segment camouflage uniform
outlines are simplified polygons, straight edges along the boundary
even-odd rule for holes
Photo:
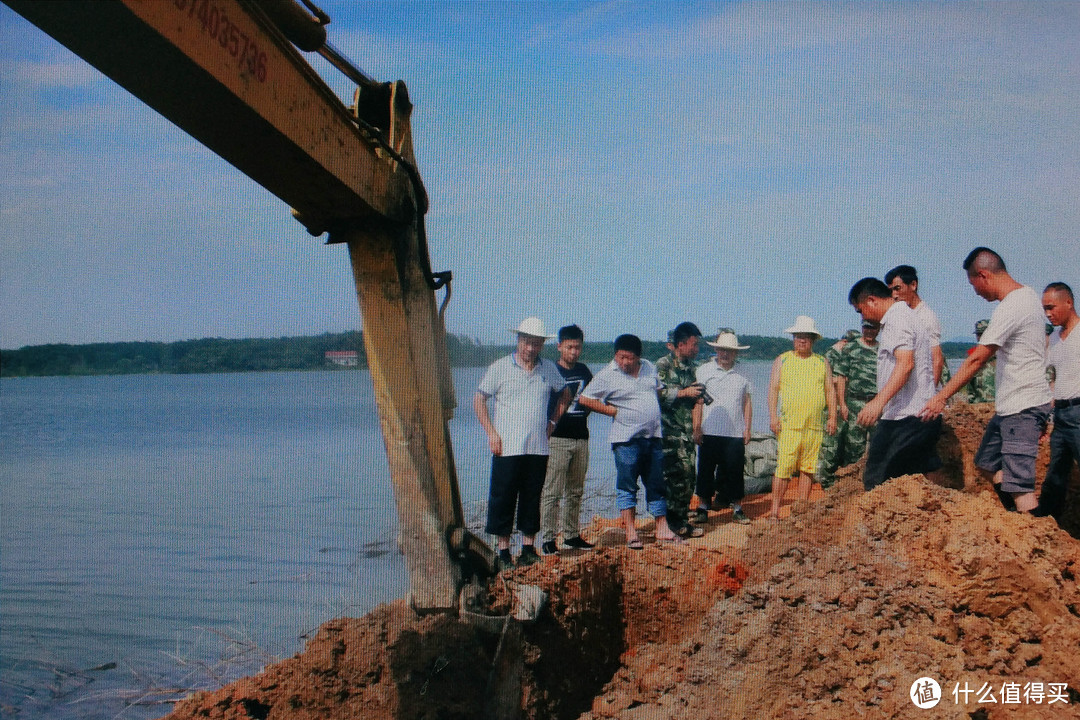
[[[848,408],[848,420],[838,419],[838,428],[835,436],[836,453],[832,459],[835,465],[823,468],[828,473],[822,473],[821,480],[823,487],[828,487],[836,481],[833,475],[837,468],[856,463],[865,453],[870,431],[858,425],[856,421],[858,414],[877,392],[877,346],[867,346],[861,338],[846,345],[833,368],[834,375],[846,377],[846,384],[844,401]]]
[[[664,459],[664,477],[667,490],[667,518],[671,527],[676,529],[687,524],[690,503],[696,483],[696,446],[693,440],[692,410],[697,401],[695,398],[675,398],[678,391],[696,382],[696,363],[692,360],[681,364],[672,353],[656,361],[656,367],[663,389],[658,392],[661,407],[662,439]]]
[[[990,362],[985,363],[966,385],[965,389],[968,401],[972,404],[994,402],[996,385],[995,374],[995,360],[991,358]]]
[[[971,404],[993,402],[995,398],[996,381],[995,376],[995,357],[985,363],[964,388],[969,402]],[[989,321],[984,319],[977,322],[975,326],[975,334],[977,341],[989,325]]]
[[[877,344],[868,347],[861,339],[850,344],[843,355],[840,362],[841,372],[847,379],[845,394],[845,402],[849,411],[848,420],[843,423],[843,429],[837,432],[843,434],[845,451],[840,464],[847,465],[857,462],[865,453],[870,433],[869,429],[858,426],[855,420],[858,414],[877,393]]]
[[[824,434],[820,450],[816,475],[823,487],[830,487],[835,481],[834,474],[839,465],[841,451],[839,426],[835,435]],[[849,330],[841,340],[846,342],[843,346],[838,348],[839,342],[835,344],[825,351],[824,356],[831,368],[835,379],[837,372],[837,364],[843,351],[851,345],[852,341],[860,336],[859,331]]]

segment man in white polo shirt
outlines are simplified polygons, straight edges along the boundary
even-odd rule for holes
[[[849,303],[867,320],[881,323],[877,341],[877,392],[859,412],[856,421],[862,427],[876,426],[869,445],[864,473],[864,488],[868,491],[892,478],[917,473],[928,475],[942,467],[936,448],[941,426],[940,418],[923,423],[917,415],[935,391],[930,334],[925,325],[907,304],[895,298],[887,285],[877,278],[867,277],[857,282],[849,293]]]
[[[1066,503],[1069,478],[1073,466],[1080,462],[1080,329],[1080,316],[1075,312],[1073,291],[1066,283],[1054,282],[1045,288],[1042,298],[1043,307],[1047,318],[1052,324],[1061,328],[1060,340],[1048,349],[1048,367],[1052,369],[1054,406],[1053,417],[1053,429],[1050,439],[1050,461],[1039,497],[1039,507],[1033,514],[1053,517],[1060,522]]]
[[[946,368],[943,352],[941,348],[942,328],[937,315],[919,295],[918,290],[919,282],[916,269],[910,265],[900,265],[889,271],[885,276],[885,281],[895,299],[907,304],[929,331],[930,342],[933,361],[933,373],[935,385],[942,383],[946,378],[942,378]]]
[[[986,247],[976,247],[964,260],[963,267],[976,294],[989,302],[1000,301],[975,349],[965,360],[953,378],[933,397],[920,414],[926,419],[939,417],[950,397],[964,387],[991,357],[997,356],[995,377],[996,387],[995,414],[988,424],[975,460],[975,466],[987,474],[1006,509],[1030,512],[1038,507],[1035,492],[1035,466],[1039,439],[1045,431],[1051,407],[1051,393],[1046,377],[1046,344],[1044,311],[1036,291],[1013,280],[999,254]]]
[[[630,549],[640,550],[643,546],[636,529],[635,518],[639,477],[644,485],[647,508],[655,518],[657,542],[679,544],[683,540],[668,527],[663,461],[661,414],[658,393],[662,388],[655,366],[647,360],[641,358],[642,342],[636,335],[624,334],[615,339],[613,360],[595,375],[578,399],[579,404],[594,412],[611,417],[612,423],[609,435],[616,467],[616,506],[624,525],[627,544]]]
[[[486,532],[497,536],[498,569],[506,569],[515,565],[509,549],[516,511],[518,529],[523,535],[518,565],[530,565],[540,560],[535,548],[535,536],[540,528],[540,503],[549,452],[549,436],[571,400],[566,384],[554,363],[539,356],[545,340],[553,336],[547,334],[541,320],[530,316],[516,328],[517,344],[515,352],[494,362],[484,374],[474,398],[474,410],[488,437],[492,463]],[[549,417],[550,398],[553,393],[561,394]],[[487,406],[490,399],[494,405],[493,417]]]
[[[731,506],[733,520],[745,524],[751,522],[743,511],[745,447],[751,439],[752,417],[751,385],[748,379],[734,370],[738,351],[750,348],[740,345],[734,331],[724,328],[719,333],[715,342],[706,342],[717,351],[715,359],[706,362],[696,368],[696,380],[704,387],[703,402],[693,406],[693,440],[699,446],[696,491],[700,503],[696,511],[699,523],[705,524],[716,495],[718,502]]]

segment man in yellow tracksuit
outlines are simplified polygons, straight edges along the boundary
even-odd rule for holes
[[[774,362],[770,379],[768,398],[771,430],[778,436],[777,468],[773,479],[770,518],[778,519],[781,501],[792,477],[799,473],[798,500],[808,501],[824,432],[831,435],[836,432],[837,405],[831,370],[827,361],[813,352],[813,343],[821,337],[812,318],[799,315],[794,325],[784,331],[793,334],[793,350],[783,353]],[[827,410],[827,420],[823,421]]]

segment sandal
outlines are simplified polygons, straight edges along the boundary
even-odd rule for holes
[[[635,538],[627,541],[627,547],[632,550],[643,550],[644,546],[640,538]]]
[[[657,537],[656,541],[658,545],[665,545],[676,546],[683,545],[686,541],[678,535],[674,535],[671,537]]]
[[[681,538],[701,538],[705,533],[704,527],[689,525],[690,524],[682,526],[678,529],[674,531],[677,536]]]

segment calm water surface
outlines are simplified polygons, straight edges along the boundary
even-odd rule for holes
[[[24,718],[151,718],[168,712],[159,689],[213,687],[295,652],[322,622],[343,615],[359,615],[408,591],[404,563],[395,546],[396,523],[390,480],[367,371],[8,379],[0,380],[0,716]],[[455,370],[459,407],[450,425],[466,514],[474,531],[482,526],[489,462],[485,437],[470,408],[482,368]],[[612,513],[614,467],[605,441],[609,420],[594,418],[587,512]],[[755,385],[755,428],[767,427],[764,401],[769,363],[747,363],[740,367]]]

